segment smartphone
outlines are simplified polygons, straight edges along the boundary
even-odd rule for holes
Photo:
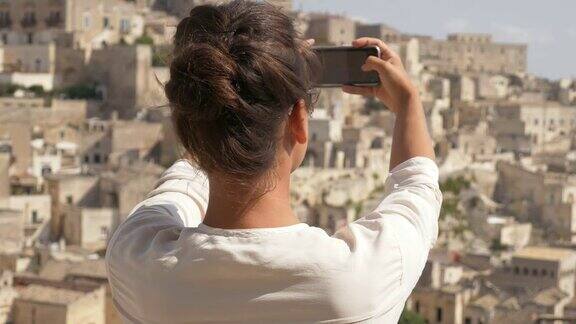
[[[369,56],[375,56],[380,57],[380,50],[377,46],[371,47],[357,48],[344,46],[342,47],[313,47],[314,50],[320,63],[321,74],[316,83],[316,87],[339,87],[344,85],[367,86],[377,86],[380,82],[378,74],[374,71],[366,72],[362,71],[361,67],[366,61]]]

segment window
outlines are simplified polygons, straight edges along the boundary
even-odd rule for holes
[[[109,17],[104,17],[103,20],[103,27],[105,28],[109,28],[110,26],[110,21]]]
[[[73,199],[72,195],[67,195],[66,198],[66,203],[71,205],[72,203],[73,205]]]
[[[415,303],[415,312],[418,313],[420,312],[420,303],[421,302],[417,301]]]
[[[60,139],[64,139],[65,135],[65,131],[63,130],[61,130],[59,134],[60,138]]]
[[[547,270],[546,269],[542,269],[541,271],[541,275],[544,276],[548,275],[547,274]]]
[[[28,44],[33,44],[33,33],[28,33],[27,36],[27,40]]]
[[[106,238],[108,237],[109,231],[107,226],[102,226],[101,225],[100,230],[101,237]]]
[[[49,15],[45,22],[48,27],[55,27],[59,26],[62,21],[60,11],[51,11]]]
[[[32,223],[34,224],[38,224],[40,221],[39,222],[38,211],[36,210],[32,210],[31,217]]]
[[[465,324],[472,324],[472,321],[470,317],[466,317],[465,320]]]
[[[48,175],[52,173],[52,169],[50,165],[43,165],[41,168],[41,172],[42,176],[44,176]]]
[[[515,266],[514,269],[514,274],[518,275],[519,273],[520,275],[520,271],[518,266]]]
[[[532,275],[535,276],[539,275],[538,274],[538,270],[537,269],[533,269],[532,271]]]
[[[127,19],[121,19],[120,24],[120,30],[122,33],[126,33],[130,32],[131,27],[130,25],[130,21]]]
[[[3,33],[2,36],[2,43],[5,44],[3,45],[8,44],[8,35],[5,33]]]
[[[534,124],[536,127],[539,123],[539,119],[535,118],[537,119],[534,119]]]
[[[88,155],[85,155],[84,158],[84,163],[89,163],[90,161],[90,159]]]
[[[82,22],[84,31],[85,30],[87,30],[91,28],[92,21],[92,17],[91,17],[90,13],[85,13]]]
[[[95,155],[94,153],[93,159],[95,164],[100,164],[101,162],[101,158],[100,154],[96,153]]]
[[[438,307],[436,309],[436,322],[442,322],[443,315],[442,308]]]
[[[41,59],[36,59],[35,62],[35,71],[37,72],[41,72],[42,67],[42,63]]]
[[[523,273],[524,275],[528,275],[529,273],[529,269],[527,268],[523,268]]]

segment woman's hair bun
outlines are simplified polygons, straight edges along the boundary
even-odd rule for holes
[[[277,134],[291,107],[300,99],[306,99],[312,83],[310,70],[314,65],[314,57],[311,50],[300,41],[292,20],[278,8],[269,4],[238,0],[226,4],[198,6],[178,25],[174,40],[174,47],[170,69],[170,79],[164,88],[172,107],[174,126],[179,139],[201,168],[209,173],[214,172],[231,175],[239,181],[260,176],[273,167],[277,150]]]
[[[226,53],[219,49],[208,44],[190,44],[174,55],[170,67],[171,79],[166,85],[166,93],[176,113],[198,120],[216,120],[221,114],[223,109],[233,109],[238,103],[238,96],[233,83],[236,73],[236,62]]]

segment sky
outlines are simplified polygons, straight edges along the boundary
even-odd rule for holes
[[[307,11],[317,11],[344,14],[368,22],[380,22],[385,23],[403,32],[429,35],[443,39],[448,32],[476,32],[493,34],[494,41],[528,43],[528,71],[537,75],[555,79],[563,77],[576,77],[576,0],[393,0],[295,0],[295,7]]]

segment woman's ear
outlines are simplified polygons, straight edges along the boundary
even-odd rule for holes
[[[290,128],[292,135],[293,139],[299,144],[303,144],[307,142],[308,138],[308,113],[306,104],[304,99],[299,99],[293,107],[292,112],[289,118],[290,124]]]

